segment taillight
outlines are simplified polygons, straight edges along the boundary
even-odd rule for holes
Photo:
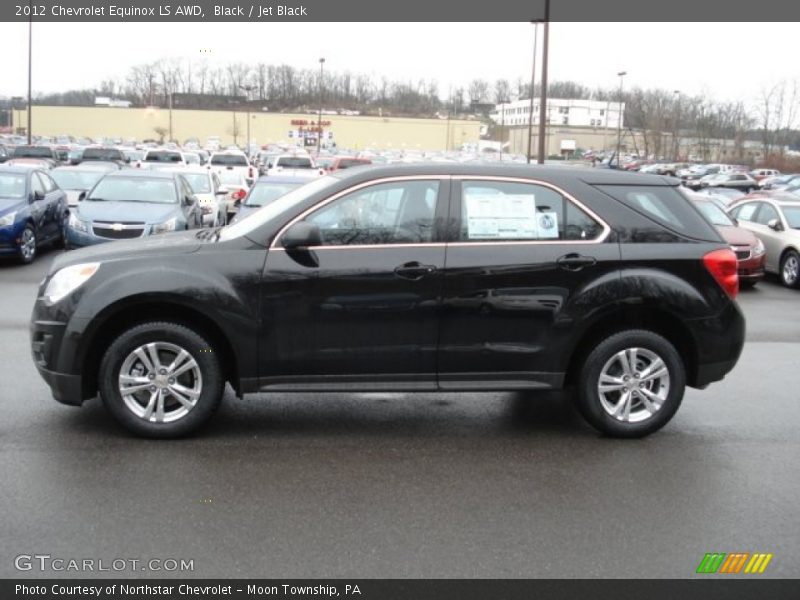
[[[238,189],[231,196],[233,200],[239,200],[243,199],[246,195],[245,191],[242,189]]]
[[[705,266],[709,272],[731,298],[735,298],[737,296],[739,289],[737,258],[734,252],[730,249],[720,249],[708,253],[702,258]]]

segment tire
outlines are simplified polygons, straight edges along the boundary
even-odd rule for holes
[[[36,256],[37,252],[37,247],[38,241],[36,235],[36,231],[33,225],[28,223],[20,236],[21,241],[18,253],[18,259],[23,264],[28,264],[32,263]]]
[[[152,438],[177,438],[194,432],[211,417],[220,404],[224,386],[224,379],[218,358],[213,348],[201,335],[185,326],[168,322],[151,322],[132,327],[116,338],[105,352],[101,362],[98,377],[102,401],[111,414],[128,430],[140,436]],[[129,377],[129,385],[137,388],[123,397],[120,379],[123,373]],[[170,378],[168,370],[174,362],[177,378]],[[154,364],[152,350],[156,350],[156,355],[164,371]],[[179,362],[174,360],[182,356],[181,349],[189,355]],[[182,401],[173,393],[173,389],[183,397]]]
[[[800,254],[794,250],[788,250],[783,256],[780,263],[779,276],[782,284],[787,287],[797,289],[800,285]]]
[[[587,421],[595,428],[606,435],[623,438],[639,438],[653,433],[668,423],[680,406],[684,394],[686,382],[686,369],[674,346],[662,336],[648,330],[629,330],[612,335],[596,346],[585,359],[580,372],[576,401],[578,409]],[[631,368],[631,375],[625,375],[621,358],[625,358],[630,366],[631,350],[636,350],[636,366]],[[663,375],[637,383],[636,374],[645,374],[652,367],[656,373],[664,371]],[[599,389],[602,374],[608,388],[602,395]],[[623,396],[627,390],[630,400],[623,404]]]

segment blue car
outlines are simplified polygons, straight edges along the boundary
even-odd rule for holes
[[[289,192],[309,182],[309,178],[288,177],[274,176],[262,176],[257,181],[243,201],[238,201],[234,204],[239,209],[231,221],[231,223],[237,222],[261,208]]]
[[[76,248],[121,239],[129,239],[143,237],[148,235],[202,227],[202,210],[187,180],[178,172],[139,170],[130,169],[110,172],[101,178],[88,193],[79,197],[78,205],[70,210],[66,239],[68,248]]]
[[[43,171],[36,169],[3,166],[0,170],[0,256],[9,256],[18,258],[22,263],[29,263],[33,261],[40,246],[50,243],[63,243],[68,210],[66,194],[62,191],[48,174]]]

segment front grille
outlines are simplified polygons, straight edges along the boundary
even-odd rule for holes
[[[751,256],[751,250],[747,247],[732,247],[735,253],[738,260],[748,260]]]
[[[130,239],[140,237],[144,234],[144,223],[138,222],[95,222],[92,227],[94,235],[109,239]]]

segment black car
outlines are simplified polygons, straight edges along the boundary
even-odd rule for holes
[[[174,437],[190,432],[207,420],[219,405],[226,381],[239,393],[309,391],[424,391],[541,390],[575,386],[577,406],[592,425],[611,436],[639,437],[659,429],[676,413],[686,385],[701,388],[722,378],[735,366],[743,345],[745,321],[734,299],[738,290],[736,255],[671,179],[606,170],[550,167],[433,164],[350,169],[311,181],[231,227],[175,233],[76,251],[56,258],[40,287],[31,323],[33,358],[58,401],[76,406],[99,393],[110,412],[131,431],[150,437]]]

